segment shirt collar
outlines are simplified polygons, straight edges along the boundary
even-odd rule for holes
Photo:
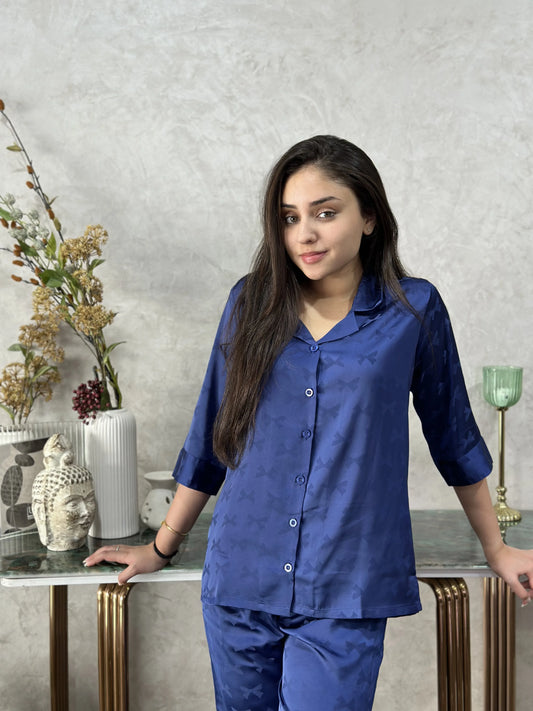
[[[353,304],[353,311],[357,314],[365,314],[373,311],[381,307],[384,299],[382,286],[374,275],[369,274],[365,274],[362,278],[357,291]]]
[[[362,278],[350,312],[327,333],[316,342],[323,343],[338,340],[356,332],[380,316],[384,307],[384,301],[383,289],[374,275],[368,274]],[[294,337],[306,342],[315,343],[313,339],[305,326],[300,322]]]

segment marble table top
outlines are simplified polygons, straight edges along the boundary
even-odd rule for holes
[[[36,531],[0,536],[0,579],[4,586],[95,584],[115,582],[120,566],[108,564],[86,569],[82,563],[85,557],[102,545],[116,543],[132,545],[150,543],[156,534],[149,529],[143,529],[134,536],[114,541],[88,538],[87,545],[75,551],[53,552],[46,549],[40,542]],[[493,575],[484,558],[483,551],[462,510],[412,510],[411,515],[418,577],[451,577],[488,576]],[[200,580],[204,557],[211,514],[203,513],[199,518],[186,543],[170,564],[156,573],[139,575],[132,578],[132,582],[160,582]],[[504,533],[506,542],[519,548],[533,548],[533,511],[523,511],[521,523],[507,527]]]

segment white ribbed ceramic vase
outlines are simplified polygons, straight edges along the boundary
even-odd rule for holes
[[[97,507],[95,519],[89,531],[89,535],[98,538],[123,538],[137,533],[139,529],[136,430],[135,416],[127,410],[121,409],[98,413],[95,420],[90,421],[85,430],[85,452],[86,466],[93,475]]]

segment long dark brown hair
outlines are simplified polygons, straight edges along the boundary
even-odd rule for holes
[[[375,226],[371,235],[363,236],[359,253],[364,273],[375,275],[382,287],[408,306],[398,280],[407,275],[397,252],[398,227],[389,205],[381,178],[371,159],[359,148],[346,140],[327,135],[321,135],[297,143],[278,160],[268,176],[263,203],[263,238],[238,298],[233,312],[231,340],[225,345],[227,374],[223,399],[215,422],[213,441],[215,456],[230,469],[238,465],[254,428],[256,412],[265,383],[278,356],[294,334],[298,325],[302,285],[307,279],[290,259],[285,249],[281,205],[284,188],[289,177],[305,166],[312,165],[319,169],[330,179],[350,188],[358,199],[362,216],[375,218]]]

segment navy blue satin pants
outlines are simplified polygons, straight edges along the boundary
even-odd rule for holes
[[[382,658],[386,619],[323,619],[294,615],[283,617],[261,612],[204,604],[204,620],[212,667],[217,711],[371,711],[379,669]]]

